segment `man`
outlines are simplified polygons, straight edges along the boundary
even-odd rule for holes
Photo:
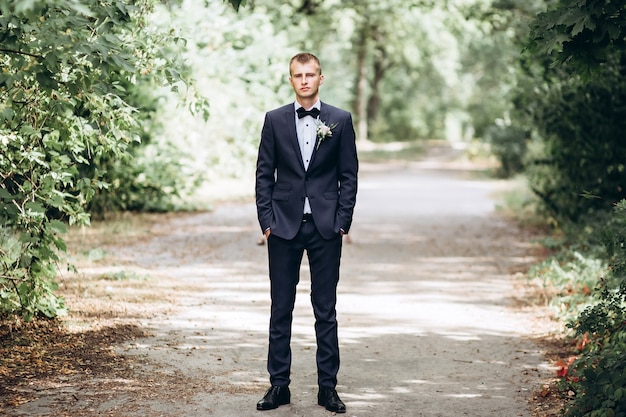
[[[356,198],[358,165],[354,130],[350,113],[320,101],[318,94],[324,79],[318,58],[308,53],[299,53],[291,59],[289,81],[295,93],[295,102],[266,113],[258,154],[255,189],[258,219],[268,247],[271,305],[267,369],[269,373],[271,386],[257,406],[257,410],[268,410],[290,403],[291,331],[292,317],[303,252],[307,252],[311,276],[311,300],[314,312],[317,347],[316,358],[318,378],[318,404],[333,412],[345,414],[346,408],[336,392],[337,376],[340,364],[336,314],[336,296],[343,236],[350,230]]]

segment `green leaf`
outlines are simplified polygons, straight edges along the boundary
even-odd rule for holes
[[[5,188],[1,187],[0,188],[0,199],[7,200],[5,201],[9,201],[13,200],[13,195],[6,190]]]
[[[67,231],[67,225],[64,223],[60,221],[56,220],[50,220],[47,225],[48,229],[49,229],[54,233],[66,233]]]
[[[41,203],[32,201],[34,202],[28,202],[24,205],[28,210],[35,213],[44,214],[46,210],[45,209]]]

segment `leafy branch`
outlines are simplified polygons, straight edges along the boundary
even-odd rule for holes
[[[24,55],[36,58],[42,59],[44,57],[41,55],[27,52],[19,50],[8,49],[4,48],[0,48],[0,52],[10,53],[20,55]]]

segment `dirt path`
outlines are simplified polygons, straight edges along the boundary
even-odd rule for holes
[[[533,314],[513,308],[518,289],[516,274],[533,262],[530,237],[494,213],[494,194],[503,184],[494,180],[478,180],[476,174],[441,160],[431,159],[426,162],[362,166],[359,193],[350,243],[344,246],[338,308],[342,363],[338,389],[351,417],[423,416],[530,417],[527,399],[549,373],[540,348],[531,341],[537,330]],[[167,216],[144,230],[141,236],[120,234],[118,240],[102,246],[102,258],[93,260],[98,251],[89,251],[92,261],[81,266],[82,285],[68,279],[64,283],[76,322],[85,321],[89,310],[98,304],[98,321],[136,326],[148,332],[147,336],[120,344],[115,351],[130,360],[117,374],[95,377],[77,376],[36,387],[39,398],[15,409],[15,415],[238,417],[262,415],[254,407],[268,385],[265,369],[269,300],[265,246],[255,245],[259,234],[253,202],[220,204],[212,213]],[[263,414],[274,416],[322,417],[331,414],[316,405],[315,347],[307,268],[304,264],[294,319],[292,404]],[[101,305],[103,299],[111,301],[108,310]]]

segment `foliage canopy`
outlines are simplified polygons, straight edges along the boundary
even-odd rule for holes
[[[575,221],[597,210],[606,210],[626,196],[626,143],[623,136],[626,117],[626,6],[622,2],[590,1],[577,2],[559,1],[547,11],[539,15],[533,25],[529,45],[530,58],[526,61],[527,75],[535,83],[533,89],[521,92],[518,101],[529,116],[529,122],[541,138],[541,145],[531,159],[528,171],[533,189],[541,197],[548,208],[561,220]]]

